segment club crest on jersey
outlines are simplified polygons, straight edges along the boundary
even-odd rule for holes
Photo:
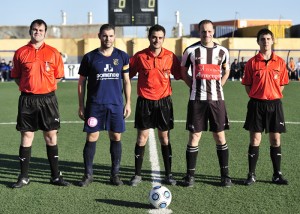
[[[98,120],[94,117],[90,117],[87,121],[88,126],[90,127],[94,127],[98,124]]]
[[[113,59],[113,64],[115,65],[119,65],[119,59]]]

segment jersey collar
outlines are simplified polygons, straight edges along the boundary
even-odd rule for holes
[[[265,61],[265,60],[262,54],[259,52],[256,56],[256,60],[259,61]],[[270,60],[277,61],[278,60],[278,56],[276,54],[275,55],[273,51],[270,59]]]
[[[35,48],[31,42],[29,41],[27,45],[28,46],[34,49],[35,49]],[[43,49],[45,46],[45,41],[39,48],[38,50]]]
[[[202,44],[200,40],[200,45],[205,48],[216,48],[218,44],[214,42],[213,43],[213,47],[208,47]]]
[[[165,49],[162,47],[160,54],[156,57],[158,58],[162,58],[164,55]],[[147,49],[147,55],[153,57],[155,57],[152,52],[149,46]]]

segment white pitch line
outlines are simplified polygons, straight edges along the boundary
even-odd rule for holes
[[[296,122],[287,121],[284,123],[288,124],[299,125],[300,123],[300,122],[294,121]],[[246,121],[233,120],[229,120],[229,123],[243,123]],[[174,122],[181,123],[186,122],[186,120],[174,120]]]
[[[62,124],[72,124],[83,123],[83,121],[61,121]],[[1,122],[0,125],[16,125],[16,122]],[[289,121],[284,122],[287,124],[296,125],[300,125],[300,122],[294,121],[296,122]],[[233,121],[228,121],[231,123],[244,123],[244,121],[232,120]],[[184,123],[187,121],[185,120],[174,120],[175,123]],[[132,123],[135,121],[133,120],[127,120],[124,122],[128,123]]]
[[[149,213],[152,214],[169,214],[174,212],[170,209],[166,208],[167,209],[155,209],[149,210]]]
[[[152,174],[151,172],[152,182],[152,187],[156,186],[161,185],[161,180],[159,160],[157,148],[157,144],[156,142],[154,129],[149,129],[149,136],[148,140],[149,148],[149,159],[150,159]],[[167,209],[150,209],[148,212],[148,213],[153,214],[169,214],[174,212],[170,209],[166,208]]]
[[[154,129],[149,129],[149,136],[148,140],[149,144],[149,155],[151,166],[152,174],[151,172],[152,182],[152,186],[162,185],[161,184],[160,168],[158,155],[156,141],[155,136]]]

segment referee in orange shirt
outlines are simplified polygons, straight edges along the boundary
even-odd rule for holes
[[[60,121],[58,105],[55,91],[57,88],[57,84],[64,75],[64,69],[61,55],[56,49],[44,43],[47,29],[47,25],[42,19],[37,19],[31,23],[29,31],[31,38],[30,42],[26,45],[18,49],[15,54],[13,60],[14,66],[11,75],[15,80],[21,92],[19,99],[17,122],[16,128],[21,134],[21,142],[19,150],[20,167],[21,171],[17,182],[12,185],[12,188],[20,188],[31,183],[28,174],[32,143],[34,138],[34,132],[38,130],[42,130],[46,144],[48,160],[49,160],[51,171],[50,183],[61,186],[67,186],[70,184],[64,180],[58,168],[57,130],[60,128]]]
[[[257,42],[260,47],[259,53],[247,62],[244,75],[242,82],[250,99],[247,108],[248,110],[245,123],[244,128],[250,132],[250,143],[248,151],[248,156],[249,170],[247,179],[244,181],[245,185],[252,185],[256,180],[255,170],[259,154],[259,148],[262,136],[262,132],[269,133],[270,149],[270,154],[273,165],[273,173],[272,182],[276,184],[286,185],[288,182],[283,176],[281,172],[281,142],[280,137],[282,133],[286,132],[283,110],[281,99],[283,96],[282,91],[289,81],[288,74],[285,61],[274,53],[272,50],[272,46],[274,43],[274,37],[272,32],[267,29],[261,29],[257,35]]]
[[[165,37],[165,27],[158,25],[154,25],[149,30],[148,39],[150,43],[149,47],[135,54],[130,61],[130,78],[134,77],[138,72],[138,77],[137,90],[138,96],[135,113],[135,128],[137,128],[137,139],[135,147],[135,173],[130,182],[131,186],[136,186],[142,181],[141,172],[146,142],[147,142],[149,135],[149,128],[158,128],[158,135],[161,145],[162,154],[165,168],[165,183],[171,185],[175,185],[176,182],[171,173],[172,151],[170,141],[170,130],[174,127],[173,108],[171,96],[172,92],[170,75],[172,74],[176,80],[181,79],[180,70],[180,63],[174,53],[162,47]]]

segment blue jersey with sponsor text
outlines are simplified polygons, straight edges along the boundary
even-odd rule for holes
[[[105,56],[96,49],[86,54],[85,54],[81,62],[78,74],[87,77],[88,82],[87,87],[87,103],[108,104],[123,105],[123,82],[122,73],[129,73],[129,57],[127,53],[116,48],[115,47],[111,55],[112,56]]]

